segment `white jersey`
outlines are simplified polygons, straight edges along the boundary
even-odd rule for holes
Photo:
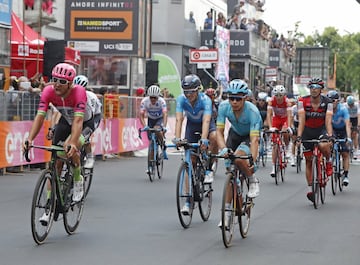
[[[97,114],[101,114],[102,110],[102,104],[101,102],[96,95],[96,94],[90,91],[86,91],[87,98],[86,111],[85,109],[84,121],[86,121],[90,120],[93,116]]]
[[[350,118],[357,118],[360,113],[360,109],[358,103],[354,103],[353,106],[350,106],[346,103],[344,104],[348,110]]]
[[[159,97],[155,104],[151,104],[151,102],[150,97],[146,97],[142,99],[140,106],[140,113],[145,113],[145,110],[148,114],[148,118],[153,119],[158,119],[163,117],[163,113],[166,113],[167,111],[167,107],[166,102],[163,97]]]

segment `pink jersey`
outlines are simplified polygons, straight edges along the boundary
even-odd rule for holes
[[[47,110],[51,102],[71,126],[73,120],[75,116],[80,116],[84,117],[85,110],[87,101],[86,90],[82,86],[78,85],[74,85],[69,95],[65,98],[56,95],[53,85],[47,85],[42,92],[38,109],[38,114],[46,116]]]

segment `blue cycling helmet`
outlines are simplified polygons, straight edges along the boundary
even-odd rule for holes
[[[244,93],[242,94],[248,95],[249,93],[248,85],[243,80],[239,79],[235,79],[230,82],[227,90],[228,94],[235,94]]]
[[[200,78],[196,75],[195,74],[191,74],[184,77],[181,83],[181,87],[185,90],[193,90],[197,89],[201,86],[201,82]]]
[[[347,104],[349,105],[353,105],[355,101],[354,97],[352,96],[348,96],[346,102],[347,100]]]

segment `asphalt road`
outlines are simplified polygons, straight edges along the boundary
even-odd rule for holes
[[[230,264],[282,265],[351,264],[358,265],[360,258],[359,246],[360,240],[360,180],[357,173],[360,167],[352,164],[350,174],[350,185],[343,192],[333,196],[328,184],[326,202],[316,211],[306,198],[305,178],[303,174],[296,174],[295,168],[287,168],[285,183],[277,186],[269,175],[270,167],[262,168],[257,172],[260,182],[260,195],[255,201],[248,239],[242,239],[240,233],[236,233],[231,247],[227,249],[223,246],[220,230],[217,226],[220,216],[220,206],[224,168],[221,162],[215,179],[212,211],[209,221],[203,222],[196,208],[190,229],[181,228],[177,215],[175,195],[176,176],[180,161],[180,155],[171,155],[165,165],[163,179],[150,182],[145,174],[146,157],[129,157],[115,158],[96,162],[94,182],[86,202],[82,221],[75,235],[67,236],[61,220],[55,223],[45,244],[37,246],[31,237],[30,218],[30,209],[33,190],[40,170],[27,171],[22,174],[8,174],[0,177],[0,209],[1,213],[0,230],[0,264],[6,265],[15,264],[39,265],[46,264],[124,264],[128,265],[197,264],[217,265]]]

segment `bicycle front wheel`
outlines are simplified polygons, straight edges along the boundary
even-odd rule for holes
[[[211,212],[212,202],[212,185],[210,184],[204,184],[203,181],[200,181],[199,190],[200,199],[199,204],[199,209],[200,215],[203,221],[207,221],[209,218]]]
[[[234,234],[235,224],[236,218],[235,218],[237,206],[236,203],[236,187],[234,183],[234,177],[232,173],[227,173],[226,179],[224,185],[222,198],[221,215],[221,227],[223,244],[227,249],[231,244],[232,239]]]
[[[325,166],[325,162],[323,159],[323,163],[319,163],[320,172],[319,176],[321,177],[321,180],[319,180],[320,184],[320,195],[321,203],[323,204],[325,203],[326,191],[327,178]]]
[[[151,182],[153,182],[153,181],[155,177],[155,169],[154,152],[154,143],[151,141],[148,148],[148,166],[147,173]]]
[[[251,211],[251,210],[253,206],[253,201],[251,197],[250,199],[247,195],[249,188],[249,182],[247,178],[241,177],[241,193],[238,193],[238,196],[241,202],[243,203],[239,204],[241,211],[239,217],[239,223],[240,233],[243,238],[246,238],[249,230],[250,225]]]
[[[163,175],[163,168],[164,158],[162,148],[161,150],[160,145],[158,149],[157,160],[156,164],[157,170],[158,178],[161,179]]]
[[[179,169],[177,179],[176,191],[177,209],[179,220],[181,224],[184,228],[188,228],[191,224],[194,205],[194,198],[193,193],[192,184],[188,175],[188,171],[189,173],[188,167],[186,163],[182,163]]]
[[[319,204],[320,195],[320,191],[318,179],[319,179],[318,174],[320,173],[318,168],[317,157],[314,156],[312,159],[312,190],[314,198],[313,204],[315,209],[317,209]]]
[[[338,186],[337,181],[338,181],[337,170],[337,165],[336,154],[335,152],[337,151],[334,151],[332,160],[334,164],[333,165],[333,174],[331,176],[331,183],[332,191],[333,195],[336,195]]]
[[[83,172],[82,174],[84,178],[84,185],[85,189],[84,190],[84,197],[87,197],[88,194],[92,183],[93,173],[93,168],[83,168],[82,171]]]
[[[31,225],[32,235],[35,242],[40,245],[45,241],[49,233],[54,219],[55,205],[55,183],[52,183],[52,173],[50,169],[45,169],[41,174],[36,184],[34,191],[32,200],[31,213]]]
[[[280,150],[279,145],[276,144],[274,148],[275,148],[275,184],[278,185],[280,181],[281,167],[281,154]]]
[[[64,206],[63,220],[65,231],[70,235],[74,234],[78,226],[79,226],[83,211],[84,203],[84,198],[80,201],[75,203],[72,199],[73,183],[72,177],[69,181],[69,185],[71,185],[72,189],[66,188],[64,192],[65,208]]]

